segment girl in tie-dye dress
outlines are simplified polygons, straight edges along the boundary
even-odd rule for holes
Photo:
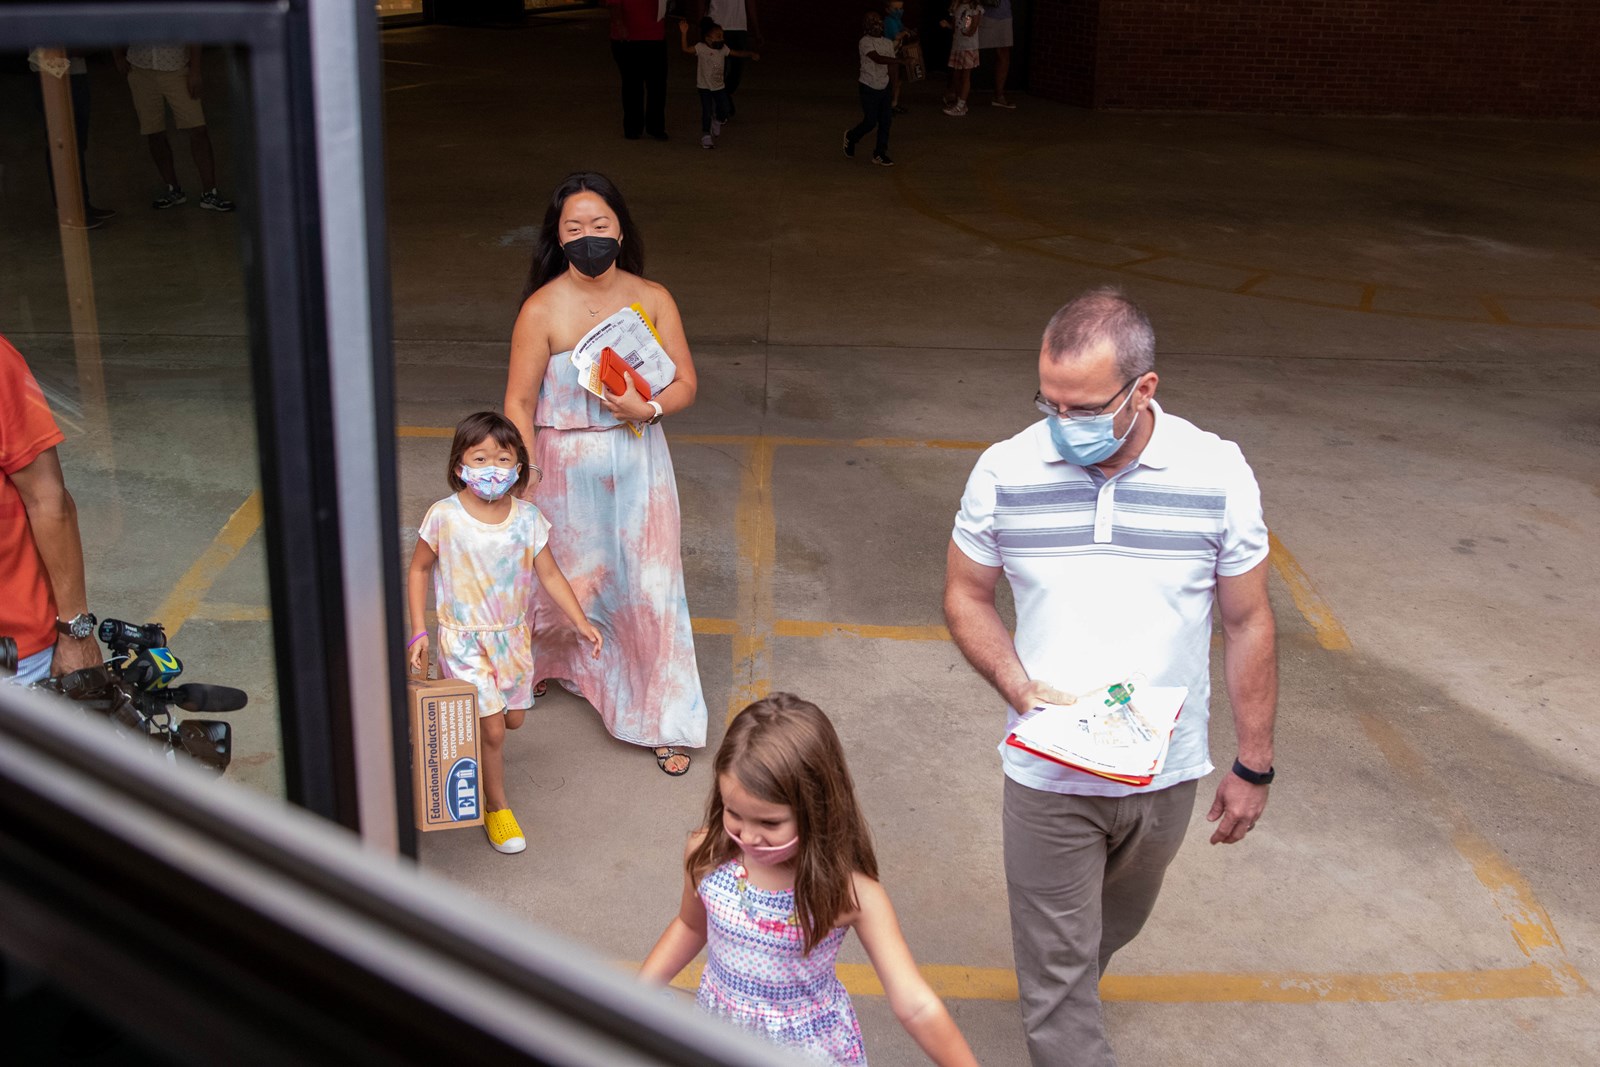
[[[918,971],[878,877],[874,851],[855,798],[843,748],[829,720],[813,703],[779,692],[746,707],[732,720],[718,753],[705,827],[692,836],[685,859],[685,883],[679,912],[642,965],[641,978],[667,983],[704,948],[708,954],[696,1000],[703,1010],[824,1064],[856,1065],[867,1063],[860,1028],[848,995],[835,973],[836,956],[850,928],[856,930],[901,1023],[935,1064],[969,1066],[977,1062],[944,1006]]]
[[[425,671],[431,642],[423,622],[429,575],[433,577],[438,627],[438,664],[441,676],[471,682],[478,690],[481,780],[485,831],[493,848],[509,855],[525,850],[526,840],[505,795],[503,765],[504,731],[518,728],[533,700],[533,665],[526,609],[534,587],[542,588],[563,611],[571,628],[588,643],[591,656],[598,656],[604,643],[601,633],[589,622],[549,549],[550,525],[536,507],[510,494],[529,483],[530,469],[526,448],[516,428],[498,412],[478,412],[463,419],[456,429],[447,468],[452,495],[432,504],[422,520],[408,576],[408,611],[415,632],[406,646],[413,671]]]
[[[505,413],[529,439],[546,477],[527,492],[552,524],[563,570],[607,639],[604,655],[592,660],[555,602],[536,590],[532,607],[536,677],[558,681],[593,705],[613,737],[652,749],[659,767],[673,776],[687,772],[690,757],[674,747],[703,747],[708,714],[699,678],[679,546],[681,513],[672,461],[660,421],[683,411],[695,401],[697,377],[677,308],[667,290],[643,277],[642,243],[620,194],[603,175],[573,174],[557,188],[547,209],[514,332],[505,399]],[[645,311],[677,371],[647,402],[630,382],[626,393],[598,398],[580,385],[570,350],[596,323],[633,304]]]

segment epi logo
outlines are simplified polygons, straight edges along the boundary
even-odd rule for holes
[[[468,756],[456,761],[451,767],[446,778],[445,789],[445,799],[452,820],[459,821],[477,818],[479,813],[478,782],[478,761]]]

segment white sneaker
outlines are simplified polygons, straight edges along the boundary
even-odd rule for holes
[[[722,132],[724,123],[719,120],[713,120],[711,127],[711,135],[714,137],[718,137]]]
[[[957,102],[943,109],[943,113],[948,116],[957,117],[967,115],[967,105],[962,100]]]
[[[707,149],[711,149],[715,147],[712,135],[710,134],[706,134],[702,136],[700,143],[702,148]]]

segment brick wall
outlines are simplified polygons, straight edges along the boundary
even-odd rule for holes
[[[1032,91],[1082,105],[1111,108],[1386,114],[1600,118],[1600,0],[1038,0],[1032,32]]]

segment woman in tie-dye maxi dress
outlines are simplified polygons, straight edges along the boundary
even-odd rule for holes
[[[535,678],[559,681],[594,705],[613,737],[652,749],[659,765],[670,774],[683,774],[690,761],[671,747],[703,748],[708,717],[697,668],[680,554],[680,510],[673,466],[661,424],[648,423],[656,411],[635,394],[602,400],[581,387],[570,350],[596,321],[637,302],[650,314],[684,381],[660,389],[657,401],[670,416],[693,400],[695,378],[677,309],[665,289],[641,278],[642,252],[619,193],[598,174],[570,176],[553,196],[530,271],[529,290],[514,332],[505,411],[525,434],[533,430],[533,456],[544,477],[529,493],[561,540],[558,562],[592,621],[606,636],[598,661],[543,590],[535,591],[532,617]],[[614,258],[587,255],[597,247]],[[585,271],[569,262],[563,244]]]

